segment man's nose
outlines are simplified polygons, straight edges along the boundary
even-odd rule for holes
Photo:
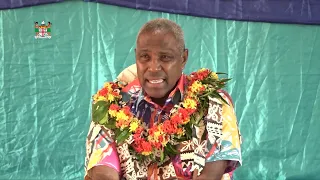
[[[156,71],[160,71],[161,69],[161,65],[159,59],[155,56],[154,55],[151,59],[149,66],[149,71],[155,72]]]

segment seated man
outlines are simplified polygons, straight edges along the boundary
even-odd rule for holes
[[[176,147],[180,154],[168,159],[159,166],[152,163],[139,163],[135,158],[131,158],[123,153],[123,147],[119,147],[111,137],[112,132],[103,126],[92,122],[90,128],[87,139],[86,173],[85,180],[107,180],[130,179],[159,179],[164,180],[179,179],[183,179],[187,180],[192,179],[211,179],[215,180],[228,179],[232,179],[232,173],[241,163],[240,135],[238,129],[237,122],[230,96],[221,89],[220,94],[226,103],[220,101],[210,97],[207,112],[201,122],[204,128],[202,130],[198,127],[192,130],[192,140],[186,140]],[[170,112],[173,107],[183,101],[188,94],[184,94],[186,91],[188,78],[182,73],[188,58],[188,50],[184,48],[185,44],[182,29],[175,23],[166,19],[156,19],[146,23],[140,30],[137,37],[136,48],[136,65],[131,66],[124,71],[118,76],[118,80],[127,83],[123,91],[123,97],[128,99],[131,112],[139,119],[146,123],[150,128],[168,119],[171,114]],[[205,132],[206,138],[202,138]],[[135,78],[137,72],[137,80]]]

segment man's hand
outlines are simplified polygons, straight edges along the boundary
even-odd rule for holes
[[[98,166],[94,167],[88,171],[88,180],[120,180],[119,175],[119,173],[114,169],[110,167],[106,166]]]
[[[198,170],[195,170],[193,173],[193,180],[221,180],[224,173],[225,173],[225,169],[227,168],[228,161],[222,160],[220,161],[210,162],[206,163],[204,168],[201,173],[200,176],[197,176],[198,172]]]

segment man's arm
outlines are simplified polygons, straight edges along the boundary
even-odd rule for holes
[[[88,171],[88,175],[86,176],[89,178],[85,180],[120,180],[118,172],[114,169],[110,167],[106,166],[97,166],[95,167],[94,167]]]
[[[200,176],[197,176],[198,172],[198,170],[195,170],[193,174],[193,180],[221,180],[224,173],[225,173],[225,169],[227,168],[228,161],[224,160],[219,160],[221,161],[207,162],[204,167],[204,168],[201,172]]]
[[[240,143],[241,145],[240,135],[234,110],[232,105],[232,101],[224,94],[220,94],[229,104],[221,103],[217,103],[220,101],[216,101],[210,97],[208,114],[206,117],[207,122],[206,127],[208,134],[208,146],[209,151],[206,155],[206,163],[202,172],[199,177],[193,179],[195,180],[208,179],[216,179],[221,180],[224,174],[234,171],[242,162],[241,155],[241,150]]]
[[[119,180],[120,164],[119,159],[115,145],[112,142],[110,135],[111,132],[108,129],[102,128],[98,125],[92,123],[87,137],[86,147],[87,151],[86,150],[85,168],[86,172],[85,173],[85,180]]]

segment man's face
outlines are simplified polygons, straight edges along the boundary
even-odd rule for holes
[[[181,77],[182,71],[186,63],[188,55],[188,51],[181,52],[181,49],[178,48],[178,44],[172,33],[168,32],[160,31],[154,32],[144,32],[138,37],[136,51],[136,61],[138,78],[142,87],[147,94],[153,98],[162,98],[166,97],[175,86],[180,77]]]

